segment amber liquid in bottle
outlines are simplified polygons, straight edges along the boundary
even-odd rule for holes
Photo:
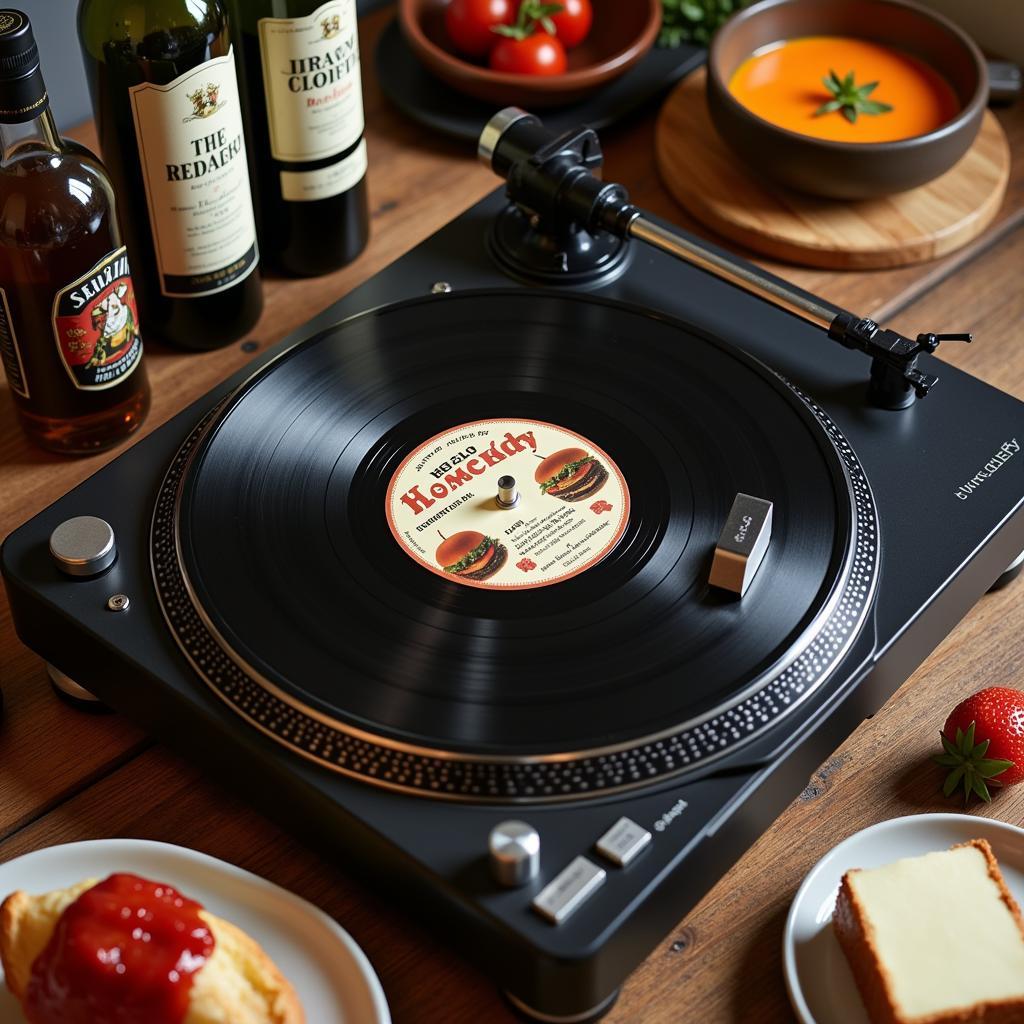
[[[142,358],[128,266],[115,216],[113,192],[101,164],[83,147],[60,138],[48,108],[31,120],[0,124],[0,350],[18,417],[30,438],[44,448],[68,454],[84,454],[112,447],[139,427],[149,407],[149,390]],[[0,30],[6,15],[19,13],[0,11]]]

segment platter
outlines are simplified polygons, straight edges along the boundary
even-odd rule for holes
[[[313,761],[381,785],[452,798],[532,800],[597,795],[706,764],[775,725],[823,681],[855,637],[871,605],[878,539],[870,490],[850,446],[826,416],[768,369],[696,331],[595,300],[509,291],[414,301],[355,318],[298,347],[250,380],[190,435],[164,481],[152,527],[154,577],[168,623],[183,651],[218,696],[260,729]],[[779,508],[768,558],[742,602],[708,584],[710,556],[737,493],[759,495]],[[500,570],[454,592],[441,553],[451,536],[464,531],[500,552]],[[563,499],[534,480],[535,467],[570,444],[597,472],[597,483]],[[495,505],[498,478],[513,472],[526,499],[509,511]]]

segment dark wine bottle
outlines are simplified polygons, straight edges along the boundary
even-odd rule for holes
[[[187,349],[219,348],[247,332],[261,315],[262,295],[246,143],[228,15],[222,0],[80,0],[78,24],[103,155],[121,202],[121,222],[137,268],[141,314],[150,332]]]
[[[85,454],[109,448],[135,431],[144,420],[150,400],[129,257],[118,229],[114,193],[103,166],[86,148],[59,136],[49,105],[31,25],[22,11],[0,8],[0,353],[19,420],[29,437],[42,447],[67,454]]]
[[[262,249],[271,265],[291,275],[312,276],[329,272],[352,261],[366,246],[369,230],[366,178],[367,164],[355,0],[231,0],[235,42],[243,56],[243,88],[247,102],[256,172],[257,218]]]

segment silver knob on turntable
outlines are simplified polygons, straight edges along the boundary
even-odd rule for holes
[[[509,888],[525,885],[538,875],[540,860],[540,837],[536,829],[527,823],[516,820],[508,820],[492,828],[489,839],[490,863],[492,872],[498,883]]]
[[[71,576],[82,577],[95,576],[110,567],[116,559],[117,552],[113,529],[105,520],[92,516],[80,516],[68,519],[55,528],[50,537],[49,544],[50,552],[58,569]]]

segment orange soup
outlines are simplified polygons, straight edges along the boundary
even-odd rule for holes
[[[953,90],[944,78],[921,60],[899,50],[866,40],[836,36],[815,36],[787,40],[758,50],[741,64],[729,83],[730,92],[753,113],[783,128],[819,138],[849,142],[882,142],[902,139],[930,132],[952,119],[961,107]],[[842,80],[852,70],[857,87],[876,81],[880,84],[870,93],[870,100],[890,105],[891,111],[872,115],[860,113],[852,124],[839,109],[816,117],[815,112],[834,98],[822,81],[833,70]]]

